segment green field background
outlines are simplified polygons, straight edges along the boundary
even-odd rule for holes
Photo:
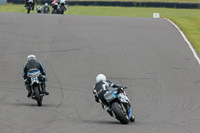
[[[182,31],[183,31],[198,53],[199,55],[200,53],[200,10],[198,9],[181,9],[161,8],[151,8],[131,7],[118,7],[98,6],[68,6],[68,10],[65,13],[65,15],[84,15],[105,16],[111,16],[132,17],[147,17],[151,18],[153,17],[153,13],[159,13],[162,18],[168,18],[178,25]],[[8,4],[6,5],[0,5],[0,12],[13,12],[26,13],[26,9],[25,9],[24,5],[20,5]],[[30,13],[36,13],[36,11],[35,10]],[[188,1],[190,0],[186,0],[184,1]],[[191,0],[194,2],[195,0]],[[200,1],[198,0],[196,0],[196,1]]]
[[[108,0],[111,1],[123,1],[123,2],[127,1],[131,2],[129,1],[133,2],[131,1],[136,2],[170,2],[185,3],[200,3],[200,0]],[[70,1],[109,1],[107,0],[67,0]]]

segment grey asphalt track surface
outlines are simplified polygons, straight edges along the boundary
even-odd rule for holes
[[[36,14],[9,13],[0,13],[0,120],[0,133],[123,133],[200,133],[200,67],[188,46],[175,27],[165,19],[141,18],[113,17],[91,16],[50,15]],[[116,83],[128,86],[127,92],[131,102],[133,111],[136,117],[136,122],[125,125],[120,124],[117,120],[109,116],[94,99],[92,92],[93,85],[95,84],[95,77],[100,73],[104,73],[108,79]],[[38,108],[35,101],[26,97],[27,93],[22,79],[23,66],[26,62],[26,57],[30,54],[35,54],[46,70],[48,79],[47,89],[51,95],[44,97],[43,106]]]

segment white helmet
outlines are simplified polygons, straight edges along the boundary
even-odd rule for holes
[[[28,61],[32,59],[36,60],[36,56],[34,55],[28,55],[27,58]]]
[[[106,76],[103,74],[99,74],[98,76],[97,74],[96,81],[97,82],[102,81],[106,81]]]
[[[45,3],[45,6],[48,6],[48,3]]]

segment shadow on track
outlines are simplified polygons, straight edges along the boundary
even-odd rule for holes
[[[6,105],[19,106],[26,106],[33,107],[33,106],[37,107],[38,106],[37,103],[24,103],[26,102],[22,103],[24,102],[18,102],[18,101],[15,103],[2,103]],[[56,107],[56,105],[50,104],[44,104],[40,107]]]

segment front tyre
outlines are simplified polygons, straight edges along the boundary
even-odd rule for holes
[[[38,86],[34,86],[35,98],[37,100],[37,104],[38,106],[42,106],[42,100],[40,96],[39,87]]]
[[[53,9],[52,12],[52,14],[57,14],[57,10],[55,9]]]
[[[117,119],[123,124],[128,124],[129,122],[129,121],[125,115],[123,113],[120,107],[119,103],[115,102],[111,105],[111,107]]]
[[[28,3],[27,8],[27,14],[29,14],[32,7],[31,3]]]
[[[27,14],[31,13],[30,12],[30,8],[27,9]]]
[[[61,6],[60,13],[60,14],[64,14],[64,6]]]

